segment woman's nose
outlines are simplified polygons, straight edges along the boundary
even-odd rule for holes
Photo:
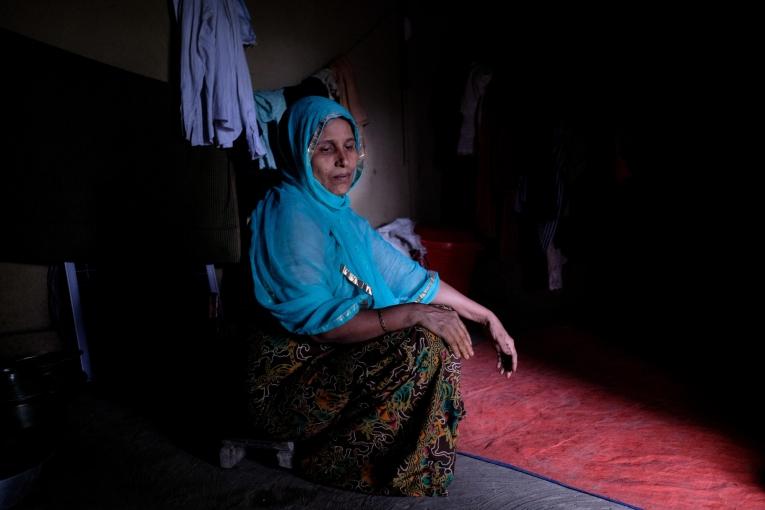
[[[340,167],[344,167],[347,165],[348,161],[347,155],[345,150],[341,150],[338,152],[338,156],[336,160],[336,166]]]

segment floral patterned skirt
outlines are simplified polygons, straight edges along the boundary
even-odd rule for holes
[[[247,383],[250,420],[258,431],[275,439],[296,441],[295,468],[302,476],[319,483],[368,493],[394,495],[444,495],[454,476],[455,450],[458,421],[465,415],[459,389],[460,363],[449,351],[442,339],[426,329],[417,326],[390,333],[367,342],[341,345],[315,342],[306,337],[275,333],[257,333],[250,347]]]

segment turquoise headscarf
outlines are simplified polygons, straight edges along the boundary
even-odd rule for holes
[[[361,144],[357,125],[348,111],[336,102],[320,97],[311,96],[299,100],[288,110],[286,123],[288,146],[284,148],[285,156],[292,163],[282,172],[284,181],[270,190],[252,213],[250,225],[252,232],[250,256],[256,299],[288,330],[294,333],[310,335],[322,333],[340,326],[356,315],[361,308],[380,308],[407,302],[430,302],[438,291],[439,279],[436,273],[427,271],[414,261],[404,256],[380,236],[366,221],[352,210],[349,195],[338,196],[330,192],[314,177],[311,162],[312,152],[327,122],[336,118],[346,119],[352,127],[358,152]],[[352,184],[361,177],[361,168],[359,163]]]

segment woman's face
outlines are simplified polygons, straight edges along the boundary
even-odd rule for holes
[[[341,196],[347,194],[353,182],[359,157],[352,129],[350,123],[344,119],[338,118],[329,121],[325,126],[321,136],[317,143],[311,159],[312,168],[314,177],[328,190],[334,194]]]

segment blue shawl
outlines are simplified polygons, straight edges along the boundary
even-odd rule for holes
[[[334,101],[314,96],[300,99],[287,111],[287,144],[285,157],[292,162],[282,173],[284,181],[270,190],[252,213],[250,224],[252,235],[250,258],[256,298],[288,331],[299,334],[314,335],[339,327],[356,315],[361,308],[380,308],[408,302],[430,302],[438,291],[439,279],[436,273],[427,271],[416,262],[403,255],[386,241],[361,217],[351,209],[349,195],[338,196],[328,191],[312,174],[311,153],[327,122],[335,118],[344,118],[351,124],[359,152],[361,145],[357,125],[348,111]],[[359,162],[353,181],[354,186],[362,174]]]

